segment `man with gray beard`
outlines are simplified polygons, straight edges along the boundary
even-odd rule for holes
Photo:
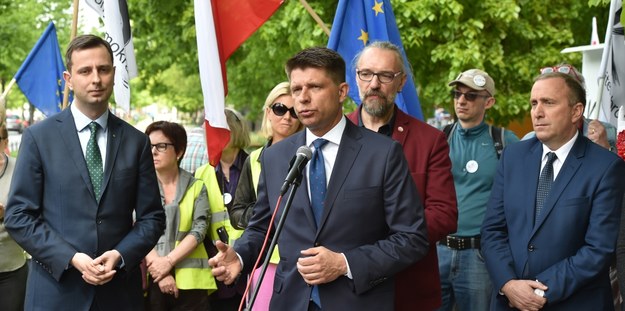
[[[414,265],[396,275],[395,296],[395,310],[434,310],[441,306],[441,291],[436,248],[436,242],[456,231],[457,221],[456,195],[451,170],[451,162],[449,158],[449,149],[444,133],[410,116],[398,109],[394,101],[397,94],[403,87],[407,79],[407,73],[399,48],[390,42],[377,41],[367,46],[356,57],[357,86],[362,103],[358,110],[348,115],[349,119],[356,124],[392,138],[402,145],[414,181],[417,186],[425,212],[430,248],[428,254]]]

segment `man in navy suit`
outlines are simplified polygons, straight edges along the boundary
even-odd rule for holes
[[[508,310],[513,308],[525,310],[614,310],[608,269],[614,254],[625,182],[625,162],[615,154],[590,141],[579,132],[577,125],[582,116],[586,97],[584,88],[571,76],[558,72],[544,74],[536,78],[531,93],[531,116],[536,137],[507,147],[502,155],[495,179],[482,229],[482,251],[495,289],[491,303],[491,310]],[[551,174],[552,179],[542,177]]]
[[[216,278],[230,284],[242,272],[248,274],[259,254],[265,233],[274,229],[269,226],[270,219],[289,168],[289,159],[301,145],[311,146],[319,137],[328,140],[326,144],[319,148],[323,155],[327,189],[322,212],[316,216],[313,211],[311,200],[317,193],[313,188],[311,164],[315,161],[315,154],[305,170],[301,187],[296,193],[278,242],[281,256],[275,278],[270,310],[392,310],[394,303],[394,275],[422,258],[428,251],[427,232],[422,204],[412,179],[400,144],[387,137],[357,126],[348,121],[342,113],[342,103],[347,94],[348,86],[345,82],[345,64],[339,53],[325,48],[309,48],[298,53],[287,62],[286,67],[298,117],[307,129],[266,149],[261,159],[263,169],[260,179],[258,197],[249,226],[233,248],[218,241],[219,254],[209,260]],[[282,200],[276,217],[280,217],[286,200]]]
[[[165,227],[165,216],[162,208],[149,138],[108,111],[108,100],[112,92],[115,71],[111,47],[104,39],[90,35],[76,37],[70,44],[66,53],[67,67],[64,78],[74,93],[75,98],[70,108],[28,128],[23,135],[6,211],[5,224],[8,232],[33,258],[29,273],[26,297],[26,310],[143,310],[142,280],[139,263],[157,242]],[[99,151],[99,167],[87,163],[87,154],[94,154]]]

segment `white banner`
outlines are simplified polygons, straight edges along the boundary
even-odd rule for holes
[[[86,3],[98,13],[104,22],[106,31],[105,40],[109,42],[113,51],[114,63],[116,70],[114,91],[115,95],[115,99],[118,106],[128,112],[130,108],[130,79],[137,77],[137,68],[129,20],[128,8],[126,0],[85,0]]]
[[[601,100],[601,109],[598,117],[600,121],[605,121],[617,126],[618,108],[625,105],[625,41],[622,22],[621,24],[622,0],[614,0],[616,6],[615,15],[613,21],[613,27],[608,28],[611,33],[611,42],[606,45],[608,55],[605,68],[605,80]]]

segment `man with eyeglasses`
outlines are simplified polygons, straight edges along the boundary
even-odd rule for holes
[[[494,81],[484,70],[470,69],[462,73],[448,85],[453,87],[451,93],[454,100],[454,107],[457,121],[452,127],[448,139],[452,169],[458,205],[458,225],[457,232],[440,240],[437,247],[443,295],[443,305],[440,310],[453,310],[454,304],[458,310],[488,310],[492,286],[480,250],[480,231],[498,160],[498,156],[494,140],[491,136],[490,125],[485,122],[485,112],[497,102],[494,97],[496,90]],[[510,130],[504,130],[504,145],[517,142],[518,138]]]
[[[441,305],[441,296],[436,249],[436,242],[456,230],[457,215],[456,200],[449,156],[449,148],[443,133],[431,126],[408,115],[398,108],[394,100],[397,94],[403,87],[407,80],[406,73],[399,48],[390,42],[376,41],[364,48],[356,58],[357,85],[362,103],[359,109],[347,116],[353,123],[392,138],[401,144],[413,179],[417,187],[425,213],[430,246],[426,257],[397,275],[395,285],[395,310],[434,310]]]

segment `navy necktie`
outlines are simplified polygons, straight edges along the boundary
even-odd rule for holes
[[[550,191],[553,181],[553,163],[557,158],[556,153],[552,152],[547,153],[548,158],[547,162],[542,171],[539,178],[536,199],[535,222],[536,224],[538,220],[545,201]]]
[[[325,199],[326,191],[326,179],[324,159],[321,149],[328,141],[324,139],[320,138],[314,141],[313,144],[315,148],[315,151],[312,157],[310,168],[310,173],[309,180],[311,204],[316,223],[318,226],[323,213],[323,203]]]
[[[316,149],[311,159],[309,179],[311,204],[311,205],[317,227],[318,227],[323,214],[325,195],[326,197],[326,179],[324,159],[321,149],[328,141],[321,138],[314,140],[313,144]],[[313,286],[310,299],[321,309],[321,303],[318,288],[318,286]]]
[[[86,162],[96,199],[99,202],[100,197],[101,185],[103,177],[103,167],[102,160],[99,148],[97,142],[97,132],[100,126],[93,120],[89,125],[91,133],[90,138],[87,144],[86,153]]]

